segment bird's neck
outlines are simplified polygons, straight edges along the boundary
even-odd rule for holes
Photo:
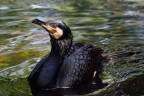
[[[51,40],[51,47],[52,45],[51,50],[52,53],[55,52],[57,53],[55,54],[59,54],[63,57],[65,57],[68,53],[72,45],[72,39],[70,38],[66,39],[58,40]]]

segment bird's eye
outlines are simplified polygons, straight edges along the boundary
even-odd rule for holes
[[[51,23],[51,25],[50,23],[51,27],[55,28],[59,26],[55,23]]]

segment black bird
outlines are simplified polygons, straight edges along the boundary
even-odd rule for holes
[[[101,78],[99,76],[102,71],[103,65],[102,67],[102,62],[104,58],[101,54],[102,54],[102,49],[98,47],[91,45],[85,45],[81,43],[73,44],[73,36],[69,27],[62,21],[58,20],[54,20],[46,22],[41,21],[37,19],[35,19],[31,22],[39,25],[48,31],[51,41],[51,49],[50,53],[43,57],[40,61],[32,71],[28,78],[29,83],[33,96],[63,96],[63,91],[59,90],[60,89],[72,89],[76,94],[79,93],[74,90],[83,89],[87,89],[93,85],[92,83],[95,82],[94,86],[97,87],[95,86],[103,85]]]

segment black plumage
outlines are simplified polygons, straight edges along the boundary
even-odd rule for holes
[[[61,66],[57,80],[57,86],[61,88],[64,87],[74,87],[85,86],[83,85],[88,84],[92,83],[93,79],[94,72],[100,70],[101,70],[102,66],[101,64],[102,58],[103,58],[101,54],[101,50],[98,49],[100,48],[97,48],[91,45],[88,45],[84,46],[73,52],[73,54],[72,54],[66,58]]]
[[[70,29],[64,22],[56,20],[47,22],[44,22],[37,19],[36,19],[32,21],[34,22],[33,23],[40,25],[48,31],[51,38],[51,52],[47,55],[43,57],[39,63],[38,63],[29,76],[28,79],[31,89],[33,96],[63,96],[63,91],[58,89],[65,89],[70,88],[74,89],[81,88],[87,88],[92,85],[92,81],[96,83],[94,86],[104,85],[103,84],[99,75],[102,71],[102,62],[104,58],[101,54],[102,54],[102,49],[92,45],[85,45],[81,43],[73,44],[73,37]],[[96,71],[96,75],[94,74]]]

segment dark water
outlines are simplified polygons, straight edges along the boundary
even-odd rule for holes
[[[144,18],[144,0],[22,0],[0,0],[0,71],[0,96],[30,96],[30,92],[26,82],[25,78],[29,73],[32,66],[40,59],[37,57],[41,57],[46,54],[50,47],[49,38],[47,33],[43,29],[38,26],[31,23],[31,19],[37,18],[45,21],[53,19],[60,19],[66,22],[70,27],[74,35],[74,42],[80,42],[89,43],[100,46],[104,50],[104,54],[127,53],[116,60],[113,60],[104,66],[104,71],[102,76],[103,80],[109,83],[109,86],[93,93],[90,95],[107,96],[137,96],[144,95],[144,80],[143,82],[144,76]]]

